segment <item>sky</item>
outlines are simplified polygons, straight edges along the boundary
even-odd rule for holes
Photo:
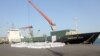
[[[56,24],[57,32],[58,30],[71,29],[75,29],[75,20],[73,19],[76,19],[77,29],[81,32],[85,33],[90,32],[100,32],[100,0],[32,0],[33,3],[42,11]],[[47,21],[28,3],[28,0],[0,0],[0,23],[1,21],[0,28],[0,36],[7,36],[7,32],[14,24],[15,28],[20,28],[25,26],[32,25],[33,27],[34,36],[35,35],[41,35],[45,34],[50,35],[51,28],[50,27]],[[38,31],[39,30],[41,31]]]

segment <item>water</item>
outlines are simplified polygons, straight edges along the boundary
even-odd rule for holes
[[[100,39],[98,39],[93,43],[96,44],[100,44]]]

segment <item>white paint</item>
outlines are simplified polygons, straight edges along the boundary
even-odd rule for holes
[[[77,34],[81,33],[77,30],[71,30],[68,32],[66,32],[66,35],[69,35]]]
[[[10,43],[13,42],[21,42],[21,39],[22,35],[21,37],[19,29],[12,29],[8,31],[8,39]]]
[[[53,35],[52,38],[52,42],[56,41],[56,35]]]
[[[54,25],[52,26],[51,26],[54,32],[56,30],[56,26]]]

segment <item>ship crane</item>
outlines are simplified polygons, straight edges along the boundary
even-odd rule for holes
[[[30,25],[31,26],[28,26],[20,28],[18,29],[25,29],[23,30],[27,29],[31,29],[34,28]]]
[[[46,14],[45,14],[39,9],[38,8],[31,0],[28,0],[28,1],[32,6],[34,8],[40,13],[49,24],[51,28],[52,31],[55,31],[56,29],[56,24],[54,24]]]
[[[29,34],[31,39],[33,37],[33,33],[32,28],[34,28],[30,25],[28,26],[27,26],[19,28],[19,29],[23,30],[27,30],[25,29],[29,30]]]

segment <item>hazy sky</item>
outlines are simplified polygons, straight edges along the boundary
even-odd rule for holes
[[[38,7],[39,8],[49,17],[50,17],[53,22],[57,25],[57,30],[69,29],[73,29],[75,28],[75,24],[73,19],[76,18],[77,20],[77,28],[78,28],[80,32],[100,32],[100,0],[32,0]],[[8,34],[6,34],[7,30],[11,28],[12,24],[14,24],[16,28],[18,28],[26,26],[29,24],[31,24],[34,28],[33,27],[34,34],[49,34],[51,30],[51,29],[47,21],[33,8],[32,7],[28,2],[27,0],[0,0],[0,36],[4,36]],[[40,30],[40,32],[37,31]]]

